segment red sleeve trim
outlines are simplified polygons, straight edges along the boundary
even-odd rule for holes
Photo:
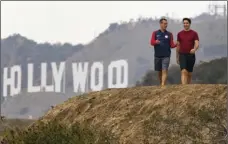
[[[195,40],[198,40],[199,42],[199,37],[197,32],[195,32]]]
[[[155,30],[152,34],[150,43],[152,46],[156,45],[155,34],[156,36],[156,32]]]

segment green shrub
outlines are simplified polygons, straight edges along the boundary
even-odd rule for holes
[[[62,123],[60,123],[55,120],[54,121],[46,123],[42,122],[39,122],[35,125],[23,130],[17,129],[18,128],[10,129],[6,130],[3,137],[7,144],[109,144],[116,143],[114,137],[110,134],[106,132],[102,132],[97,130],[96,129],[89,126],[83,126],[79,124],[78,123],[71,126],[68,126]]]

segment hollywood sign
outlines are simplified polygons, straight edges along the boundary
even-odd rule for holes
[[[86,84],[88,77],[89,72],[90,74],[90,89],[93,91],[98,91],[102,90],[104,81],[104,66],[102,62],[93,62],[89,70],[89,62],[79,63],[72,63],[71,66],[72,70],[73,88],[74,92],[85,92]],[[48,85],[47,82],[47,63],[41,63],[41,81],[39,86],[34,86],[34,64],[30,63],[28,64],[27,69],[28,74],[27,77],[27,92],[30,93],[39,92],[43,91],[42,88],[47,92],[61,92],[61,87],[66,87],[61,83],[65,73],[65,62],[60,62],[58,65],[56,62],[52,62],[51,67],[53,80],[52,84]],[[108,88],[124,88],[128,86],[128,62],[125,60],[119,60],[115,61],[111,61],[107,68],[108,76],[107,80]],[[8,95],[13,96],[21,93],[22,87],[22,69],[20,65],[15,65],[9,68],[7,67],[3,68],[3,96],[5,97]],[[116,75],[114,80],[114,69],[116,70]],[[98,83],[96,80],[96,73],[98,76]],[[114,81],[115,80],[115,84]]]

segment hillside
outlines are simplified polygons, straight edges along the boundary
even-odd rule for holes
[[[129,75],[129,86],[131,86],[145,74],[147,70],[153,68],[154,63],[153,58],[153,47],[151,47],[149,43],[152,31],[159,29],[159,24],[158,20],[149,19],[143,20],[144,19],[134,22],[130,22],[125,24],[117,25],[113,29],[112,24],[106,32],[98,37],[89,44],[83,49],[71,57],[67,59],[67,63],[69,64],[75,61],[87,61],[91,62],[96,61],[103,61],[106,68],[110,61],[121,59],[127,59],[129,66],[129,71],[131,72]],[[227,56],[227,41],[226,43],[227,35],[227,19],[219,19],[207,20],[202,17],[202,21],[196,21],[195,22],[193,18],[192,28],[198,32],[200,39],[200,49],[197,54],[197,63],[201,60],[207,61],[213,59]],[[168,30],[172,31],[176,41],[176,36],[178,32],[182,29],[182,22],[170,19],[168,21]],[[72,73],[70,70],[66,70],[67,77],[67,81],[70,82]],[[171,64],[175,64],[175,50],[172,50]],[[221,33],[217,31],[225,31]],[[107,73],[107,70],[104,72]]]
[[[23,71],[22,75],[23,79],[22,82],[22,87],[25,88],[27,87],[27,71],[26,71],[28,62],[29,63],[34,63],[35,65],[35,71],[39,71],[40,71],[40,64],[43,62],[49,63],[54,62],[59,62],[64,61],[74,53],[80,51],[84,46],[80,44],[75,46],[68,43],[62,44],[52,44],[45,42],[47,43],[38,43],[33,40],[27,38],[22,36],[19,34],[15,34],[6,38],[1,40],[1,74],[2,72],[4,67],[10,67],[16,65],[21,65]],[[35,80],[40,79],[40,74],[39,72],[35,72],[34,75]],[[50,67],[48,67],[49,71]]]
[[[36,84],[40,84],[40,62],[46,62],[48,63],[53,62],[67,61],[66,79],[68,87],[72,87],[72,71],[70,68],[72,62],[92,62],[99,61],[103,62],[105,68],[112,61],[120,59],[125,59],[128,61],[130,74],[129,77],[129,86],[131,86],[144,75],[147,70],[153,67],[153,49],[149,43],[152,31],[159,29],[159,23],[158,19],[146,18],[140,18],[136,21],[130,20],[129,22],[113,23],[103,32],[99,36],[92,40],[89,44],[85,45],[77,44],[79,45],[74,46],[68,43],[62,44],[37,43],[34,41],[17,34],[1,40],[1,68],[18,64],[23,65],[23,87],[25,88],[27,84],[26,75],[27,63],[31,62],[35,64],[35,74]],[[200,15],[200,16],[193,18],[192,29],[196,30],[199,34],[200,40],[200,50],[197,54],[198,57],[197,62],[201,60],[207,61],[213,59],[227,56],[227,18],[218,18],[205,14]],[[175,19],[168,18],[169,23],[168,28],[173,34],[175,39],[178,32],[182,29],[182,25],[181,21],[173,20]],[[173,52],[171,63],[175,63],[175,52]],[[105,70],[105,77],[107,74],[107,70]],[[51,77],[51,72],[49,72],[49,77]],[[104,87],[107,88],[107,82]],[[50,83],[51,79],[47,81]],[[104,81],[106,82],[106,77]]]
[[[225,57],[223,58],[217,59],[206,62],[201,61],[200,64],[198,64],[194,67],[194,71],[192,77],[192,83],[211,84],[227,84],[227,57]],[[142,78],[142,79],[138,81],[136,85],[146,86],[151,85],[155,85],[159,84],[159,81],[157,76],[157,72],[153,71],[154,70],[149,70]],[[178,84],[181,82],[181,78],[180,75],[181,75],[179,66],[172,66],[169,70],[167,81],[168,84]]]
[[[111,132],[117,140],[113,144],[121,143],[122,144],[126,144],[173,143],[206,143],[214,144],[225,143],[225,136],[227,135],[226,124],[226,120],[227,112],[226,107],[227,85],[197,85],[187,85],[183,86],[179,85],[174,85],[161,88],[156,86],[148,87],[137,87],[121,89],[109,89],[99,92],[94,92],[78,97],[71,98],[62,104],[58,105],[51,110],[47,112],[45,116],[41,118],[41,121],[52,123],[56,121],[71,126],[77,123],[87,126],[97,128],[98,131]],[[36,123],[29,128],[36,128],[41,135],[43,130],[45,129],[39,127],[38,123]],[[59,133],[54,132],[54,128],[48,128],[53,130],[49,132],[54,139]],[[66,136],[64,141],[73,142]],[[40,137],[36,136],[39,140],[41,141]],[[95,141],[91,143],[96,143]]]
[[[2,114],[7,117],[10,118],[27,118],[31,115],[33,119],[37,119],[44,114],[50,109],[52,108],[50,107],[63,102],[69,98],[69,96],[63,93],[57,93],[51,92],[47,93],[43,92],[31,94],[32,93],[27,93],[23,92],[25,93],[21,93],[21,96],[14,97],[6,99],[4,103],[2,105]],[[74,95],[74,93],[71,93],[71,95]]]
[[[36,121],[25,119],[4,119],[0,121],[0,135],[1,137],[5,129],[11,128],[14,127],[24,128],[30,125],[34,122]]]
[[[101,61],[104,65],[104,85],[103,89],[107,89],[107,67],[110,62],[115,60],[124,59],[128,60],[129,70],[129,87],[134,86],[145,74],[149,70],[153,69],[153,48],[148,44],[151,36],[151,32],[159,28],[159,24],[158,19],[146,18],[141,18],[136,21],[132,21],[120,23],[113,23],[102,33],[88,44],[84,45],[79,44],[75,46],[67,43],[63,44],[53,44],[45,43],[41,44],[20,35],[13,35],[5,39],[1,39],[1,72],[3,71],[3,67],[16,65],[17,64],[22,65],[22,85],[25,91],[26,90],[27,84],[27,64],[31,62],[35,64],[34,69],[35,80],[34,85],[40,85],[40,63],[43,62],[51,63],[49,62],[55,62],[66,61],[66,91],[57,94],[55,93],[27,93],[23,92],[15,97],[9,97],[5,100],[2,110],[4,114],[14,118],[16,117],[25,118],[30,114],[29,112],[22,115],[21,112],[24,109],[28,109],[32,114],[36,118],[43,115],[45,111],[49,109],[51,105],[59,104],[73,95],[79,95],[73,92],[72,70],[71,66],[72,62],[89,62],[89,69],[91,66],[92,62]],[[192,28],[199,32],[200,40],[200,49],[197,54],[197,64],[201,61],[210,61],[210,60],[222,57],[227,57],[227,18],[218,18],[205,14],[202,15],[193,19]],[[182,29],[182,25],[180,21],[169,18],[169,24],[168,28],[175,35]],[[48,79],[47,83],[51,84],[52,76],[49,65]],[[175,61],[175,53],[173,50],[171,64],[174,65]],[[27,98],[27,96],[36,96],[38,100],[36,101],[32,98]],[[220,67],[225,67],[225,65],[219,64]],[[46,106],[40,102],[45,101]],[[91,83],[88,79],[88,85]],[[89,92],[90,88],[88,87],[87,91]]]
[[[32,115],[34,119],[36,119],[43,115],[54,105],[59,104],[76,94],[72,92],[64,93],[45,92],[35,93],[30,93],[22,92],[19,96],[13,97],[8,97],[2,105],[2,114],[9,118],[28,118],[29,115]],[[226,58],[217,59],[207,62],[202,62],[196,66],[193,75],[193,83],[210,84],[227,84],[227,58]],[[157,72],[153,71],[154,70],[150,70],[138,81],[137,85],[147,86],[156,85],[159,83],[157,77]],[[169,71],[168,79],[167,84],[180,84],[180,70],[178,66],[172,66]],[[70,91],[69,89],[65,91]]]

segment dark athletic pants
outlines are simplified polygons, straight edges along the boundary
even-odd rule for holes
[[[195,54],[179,54],[179,60],[180,68],[181,70],[185,69],[189,72],[193,72],[193,66],[194,68],[196,57],[195,59]]]

